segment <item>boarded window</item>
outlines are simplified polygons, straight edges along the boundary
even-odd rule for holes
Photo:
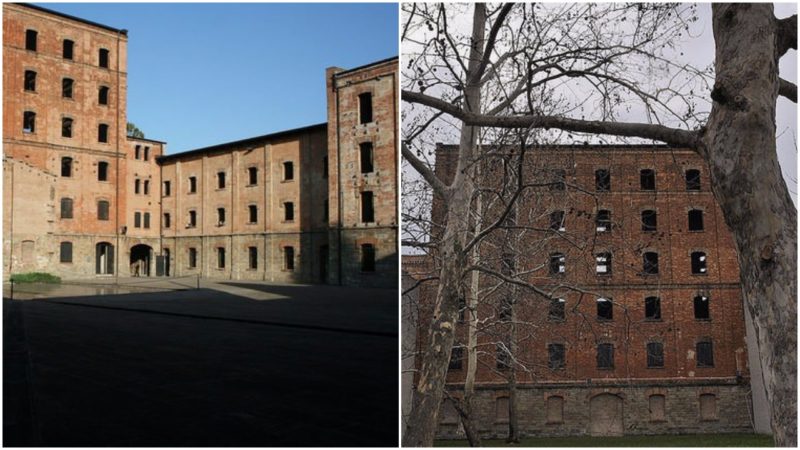
[[[257,247],[251,246],[249,247],[248,248],[248,265],[249,269],[257,269],[258,265],[258,251]]]
[[[705,252],[691,252],[691,266],[692,274],[707,274],[707,258]]]
[[[64,40],[63,41],[62,52],[62,56],[64,59],[73,60],[74,41],[66,39]]]
[[[72,263],[72,252],[73,248],[71,242],[60,242],[60,263]]]
[[[102,161],[98,163],[98,181],[107,181],[108,179],[108,175],[109,163],[104,161]]]
[[[99,62],[99,67],[104,68],[108,68],[109,66],[109,51],[110,50],[101,48],[100,50],[99,48],[99,59],[98,64]]]
[[[695,319],[700,320],[710,320],[710,302],[708,297],[702,295],[694,296],[694,313]]]
[[[565,320],[565,299],[559,298],[555,298],[551,299],[548,314],[548,318],[552,320]]]
[[[563,397],[559,396],[551,396],[547,398],[546,405],[546,419],[547,423],[563,423]]]
[[[36,113],[32,111],[25,111],[23,115],[23,133],[34,133],[35,129]]]
[[[226,213],[225,208],[217,208],[217,217],[218,215],[217,221],[217,225],[220,226],[225,224],[226,218]]]
[[[365,142],[360,144],[360,165],[361,173],[369,173],[373,172],[373,144],[370,142]]]
[[[192,228],[196,227],[197,221],[197,215],[196,211],[190,209],[189,214],[189,218],[188,216],[189,221],[187,227]]]
[[[645,320],[660,320],[661,318],[660,298],[655,296],[645,297]]]
[[[258,210],[256,205],[248,205],[248,209],[249,223],[253,224],[258,222]]]
[[[60,217],[63,219],[69,219],[73,218],[73,200],[70,198],[61,198],[60,203]]]
[[[372,98],[372,94],[368,92],[360,94],[358,97],[359,101],[359,123],[364,124],[369,123],[373,121]]]
[[[38,32],[34,30],[28,29],[26,31],[25,46],[26,50],[37,51],[37,40]]]
[[[656,186],[655,171],[652,169],[642,169],[640,172],[640,182],[641,190],[655,190]]]
[[[64,117],[66,118],[62,118],[62,122],[61,133],[62,137],[71,138],[73,134],[73,119]]]
[[[286,181],[293,180],[294,178],[294,167],[293,162],[289,161],[283,163],[284,173],[284,178],[282,178]]]
[[[284,247],[284,270],[293,271],[295,266],[294,255],[294,248],[290,246],[286,246],[288,247]]]
[[[192,176],[188,178],[189,182],[189,193],[196,193],[197,191],[197,181],[196,177]]]
[[[26,70],[24,73],[24,90],[27,91],[32,91],[32,92],[36,91],[36,83],[37,73],[32,70]]]
[[[596,191],[609,191],[611,187],[611,183],[610,172],[606,169],[600,169],[595,171],[595,175]]]
[[[610,275],[612,272],[612,254],[607,252],[596,254],[596,275]]]
[[[703,216],[703,210],[690,210],[688,213],[688,227],[689,231],[701,231],[704,229]]]
[[[709,340],[704,340],[696,343],[696,355],[697,367],[714,367],[713,347],[713,343]]]
[[[218,189],[224,189],[226,185],[226,176],[225,172],[218,172],[217,175]]]
[[[375,272],[375,260],[376,262],[375,247],[371,244],[361,244],[361,272]]]
[[[170,228],[171,226],[171,214],[169,213],[164,213],[163,216],[163,227],[166,228]]]
[[[505,370],[510,368],[511,360],[510,354],[509,354],[505,345],[499,342],[496,346],[496,368],[500,370]]]
[[[649,342],[646,347],[647,353],[647,368],[660,368],[664,366],[663,344],[659,342]]]
[[[107,143],[108,141],[108,125],[106,124],[100,124],[98,127],[98,142],[103,143]]]
[[[598,368],[605,369],[614,368],[614,349],[613,344],[607,343],[602,343],[597,346],[597,353],[596,360]]]
[[[62,78],[62,98],[73,98],[73,92],[74,80],[69,78]]]
[[[217,248],[217,267],[221,269],[225,268],[225,252],[226,252],[224,247],[221,247]]]
[[[21,244],[22,262],[28,264],[34,262],[35,249],[35,245],[34,241],[30,240],[24,240]]]
[[[550,255],[549,270],[551,275],[557,275],[565,273],[565,255],[561,253],[554,253]]]
[[[460,346],[453,346],[449,363],[449,370],[461,370],[463,366],[463,354],[464,348]]]
[[[291,202],[285,202],[284,205],[284,220],[287,221],[293,221],[294,219],[294,204]]]
[[[702,394],[699,396],[700,416],[700,420],[717,420],[717,413],[716,396],[713,394]]]
[[[258,169],[255,167],[250,167],[246,170],[248,170],[248,185],[257,185],[258,181]]]
[[[150,214],[149,212],[145,212],[143,215],[143,226],[145,229],[149,229],[150,227]]]
[[[361,221],[365,223],[370,223],[374,222],[374,203],[373,192],[369,191],[362,191],[361,194]]]
[[[134,228],[140,228],[141,226],[141,213],[139,212],[135,212],[134,215]]]
[[[458,412],[451,401],[444,400],[442,404],[442,408],[441,415],[442,421],[441,419],[442,424],[458,424],[459,420],[459,416]]]
[[[509,397],[500,397],[496,399],[496,411],[495,418],[496,422],[507,423],[509,420]]]
[[[72,171],[73,159],[70,157],[61,157],[61,177],[72,177]]]
[[[607,232],[611,231],[612,227],[611,216],[611,211],[607,210],[598,210],[596,217],[596,232]]]
[[[108,105],[109,99],[109,87],[103,86],[99,87],[98,102],[101,105]]]
[[[655,252],[645,252],[643,255],[643,273],[650,275],[659,274],[658,258],[658,254]]]
[[[110,206],[109,202],[104,200],[101,200],[97,202],[98,208],[98,220],[109,220],[109,206]]]
[[[642,231],[657,231],[657,212],[653,210],[645,210],[641,212]]]
[[[552,343],[548,345],[548,367],[552,370],[556,370],[561,369],[565,367],[565,351],[564,344],[558,343]]]
[[[701,190],[700,171],[696,169],[691,169],[686,171],[685,175],[686,177],[686,190],[693,191],[697,191]]]
[[[597,316],[597,320],[613,320],[613,302],[609,299],[600,297],[596,300]]]
[[[188,251],[188,264],[189,268],[196,268],[197,266],[197,249],[195,248],[189,248]]]
[[[163,196],[167,197],[171,195],[171,182],[169,181],[164,181],[163,184]]]
[[[657,394],[649,396],[649,403],[650,421],[662,421],[666,420],[665,415],[665,396]]]
[[[565,231],[565,211],[555,211],[550,214],[550,229],[556,231]]]

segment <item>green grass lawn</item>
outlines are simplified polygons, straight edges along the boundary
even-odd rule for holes
[[[770,447],[774,446],[772,437],[768,435],[754,434],[703,434],[699,435],[663,435],[608,437],[592,437],[588,436],[524,438],[520,443],[513,446],[522,447]],[[467,440],[441,440],[434,443],[436,447],[468,447]],[[503,440],[483,440],[482,445],[486,447],[499,447],[512,446]]]
[[[10,280],[15,283],[60,283],[61,279],[57,276],[48,273],[38,272],[32,272],[28,273],[14,274],[10,276]]]

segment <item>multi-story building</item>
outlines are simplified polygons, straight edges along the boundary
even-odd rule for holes
[[[333,68],[326,71],[330,122],[166,156],[165,142],[126,136],[127,32],[28,4],[3,4],[4,90],[4,274],[44,271],[71,278],[101,275],[177,276],[198,274],[206,277],[377,286],[397,286],[397,57],[349,70]]]
[[[462,394],[467,372],[475,369],[476,389],[475,422],[483,436],[505,436],[508,431],[510,387],[516,385],[517,417],[523,434],[533,435],[697,433],[753,431],[747,345],[737,257],[733,237],[711,192],[706,164],[692,150],[655,146],[585,146],[540,147],[527,152],[522,178],[526,189],[501,225],[484,239],[472,264],[487,269],[466,278],[467,292],[477,297],[477,367],[469,367],[467,327],[471,312],[464,298],[446,386],[456,398]],[[478,223],[488,226],[497,220],[505,206],[497,199],[514,191],[516,180],[497,150],[482,166],[483,210]],[[418,352],[424,349],[436,284],[425,282],[419,292]],[[440,413],[439,436],[450,438],[464,435],[451,402],[444,401]],[[436,153],[436,172],[442,180],[452,180],[457,148],[440,145]],[[434,199],[433,223],[442,222],[444,207]],[[423,280],[429,276],[411,256],[415,269],[409,274]],[[438,266],[435,254],[424,258],[430,272]],[[493,273],[520,280],[520,284],[505,283]]]

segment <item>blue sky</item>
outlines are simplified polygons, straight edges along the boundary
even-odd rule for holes
[[[128,31],[128,119],[144,131],[147,138],[167,141],[168,154],[327,121],[324,68],[335,66],[347,69],[398,55],[398,35],[397,4],[170,4],[38,3],[43,7]]]

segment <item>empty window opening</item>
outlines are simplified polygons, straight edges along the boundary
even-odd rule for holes
[[[222,269],[226,268],[225,267],[225,248],[223,247],[218,247],[217,250],[217,268]]]
[[[611,182],[610,173],[607,169],[600,169],[595,171],[595,175],[596,191],[610,191],[611,186]]]
[[[102,161],[98,163],[98,181],[108,181],[108,175],[109,163],[104,161]]]
[[[659,273],[658,260],[658,254],[655,252],[645,252],[643,255],[643,273],[651,275]]]
[[[70,157],[61,157],[61,177],[71,177],[72,173],[73,159]]]
[[[62,118],[62,124],[61,133],[62,137],[71,138],[73,134],[73,119],[64,117],[66,118]]]
[[[459,296],[458,302],[459,312],[459,322],[463,322],[465,319],[465,314],[467,309],[466,298],[462,296]]]
[[[284,173],[284,181],[294,180],[294,167],[293,162],[289,161],[283,163]]]
[[[662,421],[666,420],[665,413],[665,395],[656,394],[649,397],[649,403],[650,421]]]
[[[657,212],[653,210],[645,210],[641,212],[642,231],[657,231]]]
[[[109,66],[109,51],[110,50],[101,48],[100,50],[99,48],[99,67],[104,68],[108,68]]]
[[[34,30],[26,30],[26,34],[25,45],[26,50],[37,51],[37,40],[38,32]]]
[[[197,266],[197,249],[195,248],[189,248],[188,251],[188,264],[189,268],[196,268]]]
[[[597,368],[604,369],[610,369],[614,367],[614,348],[613,344],[607,343],[603,343],[597,345],[597,353],[596,358]]]
[[[225,224],[226,215],[225,208],[217,208],[217,226],[221,226]]]
[[[141,226],[141,213],[139,212],[135,212],[134,215],[134,228],[140,228]]]
[[[226,185],[226,176],[225,172],[218,172],[217,175],[218,189],[224,189]]]
[[[255,205],[248,205],[248,221],[249,223],[254,224],[258,222],[258,213],[257,206]]]
[[[258,251],[257,247],[251,246],[248,249],[248,269],[254,270],[258,268]]]
[[[505,370],[510,368],[511,362],[511,356],[507,350],[505,345],[499,342],[496,346],[496,368],[501,370]]]
[[[248,185],[257,185],[258,181],[258,169],[255,167],[250,167],[246,170],[248,170]]]
[[[190,210],[188,213],[188,223],[187,228],[192,228],[196,227],[197,223],[197,212],[194,210]]]
[[[150,147],[145,145],[143,155],[143,159],[144,161],[148,161],[149,159]]]
[[[73,200],[70,198],[61,198],[60,203],[60,218],[65,219],[69,219],[73,218]]]
[[[612,272],[612,254],[607,252],[603,253],[596,254],[596,275],[610,275]]]
[[[373,144],[370,142],[365,142],[360,144],[360,163],[361,173],[369,173],[373,172]]]
[[[664,367],[664,363],[663,344],[660,342],[651,342],[646,345],[647,357],[647,368],[659,368]]]
[[[709,298],[703,295],[699,295],[694,297],[693,304],[694,302],[694,315],[695,319],[700,320],[710,320],[710,305]]]
[[[361,221],[365,223],[370,223],[374,222],[374,203],[373,192],[369,191],[362,191],[361,194]]]
[[[61,263],[72,263],[72,250],[73,250],[71,242],[60,242],[60,257],[59,259]]]
[[[372,94],[368,92],[360,94],[358,97],[359,101],[359,124],[365,124],[369,123],[373,121],[372,100]]]
[[[107,143],[108,141],[108,128],[109,128],[107,124],[100,124],[98,127],[98,142],[103,143]]]
[[[500,269],[502,274],[507,276],[511,276],[515,271],[515,255],[512,253],[503,253],[501,259],[501,265]]]
[[[149,195],[149,185],[150,181],[148,180],[144,180],[143,183],[143,194],[145,195]]]
[[[98,220],[109,220],[109,213],[110,205],[108,201],[104,200],[100,200],[97,204],[98,212]]]
[[[74,80],[69,78],[62,78],[62,98],[73,98],[73,92]]]
[[[289,221],[293,221],[294,219],[294,204],[291,202],[285,202],[284,205],[284,220],[288,222]]]
[[[554,253],[550,255],[550,262],[549,266],[550,274],[552,275],[565,274],[565,255],[561,253]]]
[[[171,226],[171,214],[169,213],[164,213],[163,216],[163,224],[164,228],[170,228]]]
[[[135,185],[134,189],[134,193],[136,194],[140,194],[140,192],[141,180],[137,178],[137,179],[134,180],[134,185]]]
[[[564,298],[555,298],[551,299],[549,307],[548,318],[552,320],[560,321],[565,319],[565,307],[566,303]]]
[[[691,266],[692,274],[707,274],[707,258],[705,252],[693,252],[691,255]]]
[[[135,145],[134,158],[137,160],[141,159],[141,145]]]
[[[696,169],[690,169],[685,172],[686,182],[686,190],[693,191],[697,191],[701,190],[700,171]]]
[[[143,215],[143,228],[148,229],[150,228],[150,214],[149,212],[145,212]]]
[[[550,424],[559,423],[563,423],[563,405],[564,401],[563,397],[559,396],[551,396],[547,398],[546,405],[546,423]]]
[[[552,343],[548,345],[548,365],[549,369],[554,370],[563,369],[565,366],[565,349],[564,344],[558,343]]]
[[[163,184],[163,196],[167,197],[171,195],[171,182],[169,181],[164,181]]]
[[[63,41],[62,56],[64,59],[73,60],[74,41],[66,39],[64,40]]]
[[[703,216],[703,210],[690,210],[688,213],[688,225],[689,231],[701,231],[704,229]]]
[[[500,304],[499,305],[498,318],[501,320],[507,321],[512,319],[513,310],[513,306],[514,300],[510,297],[504,296],[499,299]]]
[[[376,254],[374,245],[370,244],[361,244],[361,272],[374,272],[375,270]]]
[[[599,298],[596,300],[597,314],[597,320],[613,320],[613,303],[610,299],[604,298]]]
[[[29,91],[36,92],[36,82],[37,72],[30,70],[26,70],[24,73],[24,90]]]
[[[549,187],[550,191],[564,191],[566,188],[566,171],[563,169],[554,169],[552,172],[553,180]]]
[[[612,230],[611,213],[609,210],[598,210],[596,217],[596,232],[608,232]]]
[[[641,190],[655,190],[656,186],[655,171],[652,169],[642,169],[640,172],[640,180]]]
[[[697,367],[714,367],[713,347],[713,343],[709,340],[704,340],[696,343],[696,349]]]
[[[35,129],[36,113],[32,111],[25,111],[23,118],[23,133],[34,133]]]
[[[460,346],[454,346],[451,351],[450,359],[448,369],[451,370],[461,370],[463,366],[463,352],[464,348]]]
[[[555,211],[550,214],[550,229],[556,231],[565,232],[565,211]]]
[[[645,320],[661,320],[661,315],[660,298],[655,296],[645,297]]]
[[[103,86],[102,85],[99,89],[98,102],[101,105],[108,105],[109,89],[109,87]]]
[[[188,178],[189,182],[189,193],[196,193],[197,191],[197,181],[196,177],[192,176]]]
[[[288,247],[284,247],[284,270],[293,271],[295,266],[294,255],[294,248],[290,246],[286,246]]]

